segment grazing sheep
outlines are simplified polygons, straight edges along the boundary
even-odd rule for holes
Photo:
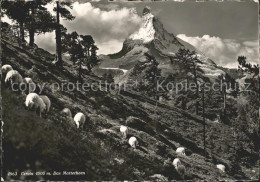
[[[32,78],[28,77],[26,77],[25,79],[24,77],[24,82],[27,86],[28,89],[29,87],[28,92],[29,93],[31,93],[35,91],[36,89],[36,85],[33,81]]]
[[[19,72],[15,70],[12,70],[8,72],[5,79],[5,83],[10,83],[10,85],[13,85],[15,83],[19,84],[23,83],[23,79]]]
[[[176,149],[176,153],[180,155],[186,155],[185,152],[185,148],[183,147],[179,147]]]
[[[70,125],[74,127],[75,125],[75,123],[72,117],[72,114],[69,108],[64,108],[61,112],[61,116],[62,118],[61,123],[64,121],[68,122]]]
[[[45,113],[48,113],[50,109],[51,103],[50,98],[49,100],[48,96],[44,95],[40,95],[40,97],[43,101],[45,103],[46,107]]]
[[[225,172],[225,166],[223,164],[220,164],[216,165],[218,169],[222,171],[223,172]]]
[[[181,164],[181,162],[179,158],[175,158],[173,161],[173,163],[172,163],[176,170],[182,178],[183,180],[184,178],[185,173],[186,169],[185,166]]]
[[[72,114],[69,108],[64,108],[61,112],[62,117],[66,119],[68,118],[72,118]]]
[[[179,158],[175,158],[173,161],[173,163],[172,163],[176,170],[177,170],[178,166],[181,165],[181,162]]]
[[[39,95],[35,93],[31,93],[27,95],[25,103],[25,106],[31,110],[33,110],[37,111],[39,108],[40,116],[41,118],[41,113],[45,111],[43,110],[46,110],[46,106],[44,102],[39,96]]]
[[[120,131],[124,139],[125,138],[126,138],[128,132],[128,128],[125,126],[121,125],[120,127]]]
[[[12,66],[7,64],[5,65],[3,65],[2,68],[2,74],[5,75],[10,71],[13,70]]]
[[[182,178],[183,180],[184,178],[184,174],[185,176],[186,169],[184,165],[179,165],[177,169],[176,169],[179,174]]]
[[[80,112],[78,113],[74,116],[74,121],[76,124],[77,128],[81,127],[83,130],[83,127],[85,123],[86,118],[84,114]]]
[[[136,149],[137,144],[137,140],[136,137],[131,137],[128,142],[131,147],[135,149]]]

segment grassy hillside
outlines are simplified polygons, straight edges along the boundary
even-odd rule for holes
[[[256,170],[257,160],[257,154],[247,150],[247,141],[243,142],[243,150],[239,150],[246,159],[241,161],[234,161],[237,150],[231,128],[223,124],[206,121],[207,151],[206,150],[207,159],[203,155],[203,123],[202,118],[163,103],[157,103],[153,100],[133,92],[123,92],[119,95],[114,93],[102,91],[78,91],[70,92],[66,90],[62,91],[54,91],[48,84],[42,94],[46,94],[52,101],[52,106],[49,114],[41,118],[33,112],[26,110],[23,97],[20,92],[13,92],[2,82],[2,87],[4,131],[4,179],[23,179],[20,175],[14,177],[6,176],[9,171],[24,171],[28,170],[35,171],[83,171],[86,175],[72,176],[59,176],[25,177],[29,180],[38,180],[42,179],[49,180],[141,180],[164,179],[162,175],[168,179],[182,180],[180,176],[170,163],[178,156],[175,152],[177,147],[185,146],[187,156],[179,156],[187,171],[183,179],[202,180],[222,180],[258,178]],[[63,70],[54,67],[51,63],[54,57],[41,49],[31,50],[25,47],[20,47],[4,37],[2,41],[3,55],[3,64],[9,64],[19,71],[23,77],[28,75],[28,71],[34,64],[37,69],[35,82],[40,83],[70,82],[75,83],[77,76],[75,68],[65,62]],[[84,130],[77,130],[72,128],[65,122],[61,123],[60,111],[66,106],[72,110],[73,115],[80,111],[86,114],[88,117]],[[130,116],[133,121],[129,124],[129,132],[127,137],[136,136],[138,143],[137,149],[133,150],[121,136],[118,130],[121,124],[126,125],[126,121]],[[84,83],[93,83],[98,84],[99,78],[92,75],[85,75],[83,79]],[[220,172],[215,166],[220,163],[226,166],[226,173]],[[237,168],[236,172],[232,171],[235,162]],[[162,174],[160,176],[154,177],[155,174]]]

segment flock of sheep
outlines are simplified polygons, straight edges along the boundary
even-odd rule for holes
[[[33,82],[32,78],[27,77],[23,78],[18,71],[13,69],[11,65],[6,64],[2,66],[2,74],[4,78],[5,76],[5,84],[6,84],[13,87],[14,89],[14,85],[19,86],[24,85],[26,89],[23,89],[22,94],[26,96],[25,103],[24,103],[27,109],[37,112],[38,110],[40,117],[42,117],[42,113],[46,114],[50,111],[51,103],[51,102],[48,96],[44,95],[39,95],[35,93],[34,92],[36,88],[36,84]],[[72,120],[72,115],[70,110],[68,108],[64,108],[62,111],[62,116],[63,116],[72,124],[78,128],[83,128],[86,118],[84,114],[80,112],[75,115],[73,119]],[[28,93],[28,95],[25,94]],[[74,123],[71,122],[73,121]]]
[[[31,78],[27,77],[23,79],[23,78],[18,71],[14,70],[13,69],[11,65],[6,64],[2,66],[2,72],[3,78],[5,75],[5,84],[11,85],[15,83],[15,84],[19,85],[20,84],[25,84],[27,89],[28,87],[27,95],[23,92],[22,94],[26,95],[25,106],[30,110],[38,111],[40,116],[40,118],[42,113],[48,114],[49,110],[50,110],[51,102],[47,95],[38,95],[37,93],[33,93],[36,87],[36,85]],[[77,127],[78,128],[83,128],[86,118],[84,114],[80,112],[75,115],[72,119],[72,114],[69,108],[65,108],[61,111],[62,121],[66,121],[70,124]],[[186,170],[184,164],[183,166],[179,158],[175,158],[172,163],[172,164],[178,173],[182,176],[184,176]],[[128,142],[131,147],[135,149],[138,143],[136,137],[133,136],[129,138]],[[126,139],[128,131],[128,130],[127,126],[120,126],[120,132],[123,138]],[[185,153],[185,149],[184,147],[180,147],[176,149],[176,153],[179,155],[186,155]],[[216,167],[223,172],[225,172],[225,166],[219,163]]]

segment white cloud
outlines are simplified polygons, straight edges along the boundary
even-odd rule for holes
[[[35,42],[39,47],[44,49],[53,54],[55,53],[56,49],[56,45],[55,32],[51,32],[51,33],[40,34],[36,36],[35,37]]]
[[[67,28],[68,32],[76,31],[80,34],[87,35],[92,35],[98,47],[99,47],[98,54],[111,54],[117,52],[121,50],[123,41],[132,33],[138,29],[141,23],[141,17],[138,16],[135,9],[129,8],[121,8],[121,9],[117,6],[108,6],[105,10],[98,8],[94,7],[90,2],[85,3],[81,3],[75,2],[73,4],[73,8],[70,12],[76,17],[73,21],[68,21],[61,19],[61,23]],[[53,53],[53,47],[55,52],[55,33],[48,34],[36,36],[36,43],[41,47]],[[46,8],[55,16],[55,12],[53,12],[53,8],[55,5],[55,3],[47,4]]]
[[[109,40],[111,41],[103,42],[96,42],[97,46],[98,44],[99,51],[98,49],[98,54],[105,54],[103,55],[111,54],[119,52],[122,48],[123,44],[123,39],[122,41],[118,40]]]
[[[247,57],[248,61],[254,64],[259,64],[258,59],[258,41],[245,41],[243,42],[231,39],[222,39],[218,37],[213,36],[205,35],[201,37],[191,37],[187,36],[184,34],[179,34],[177,37],[191,44],[195,47],[213,60],[214,60],[216,64],[227,67],[237,67],[237,57],[242,55]]]
[[[102,10],[93,6],[89,3],[80,4],[77,2],[73,4],[72,14],[77,17],[72,21],[61,21],[67,27],[69,31],[76,31],[81,34],[89,34],[93,36],[95,40],[100,41],[107,41],[123,39],[127,37],[132,33],[137,30],[141,23],[141,17],[138,16],[135,9],[130,8],[126,8],[106,10]]]

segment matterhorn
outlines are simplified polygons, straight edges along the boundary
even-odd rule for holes
[[[99,66],[99,68],[106,69],[114,69],[123,70],[121,73],[127,75],[127,72],[131,72],[136,63],[146,61],[146,57],[145,54],[147,53],[155,57],[159,64],[159,67],[162,71],[163,76],[166,76],[175,72],[178,67],[178,63],[172,63],[171,59],[180,48],[184,49],[188,49],[191,51],[195,51],[199,59],[199,60],[196,64],[196,66],[202,76],[208,78],[213,81],[221,75],[225,75],[225,72],[218,68],[218,67],[214,62],[193,46],[186,42],[180,39],[172,33],[168,32],[160,21],[156,16],[152,14],[150,7],[145,7],[143,11],[142,19],[142,23],[138,30],[133,33],[124,41],[122,49],[117,53],[109,55],[103,57],[103,60]],[[123,82],[127,81],[126,75],[122,80],[118,80],[119,82]]]

